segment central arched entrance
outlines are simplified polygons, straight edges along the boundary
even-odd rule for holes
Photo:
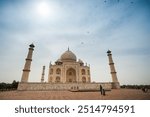
[[[67,83],[71,83],[76,82],[76,73],[75,69],[71,68],[69,68],[66,73],[66,81]]]

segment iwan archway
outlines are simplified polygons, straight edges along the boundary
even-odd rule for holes
[[[76,70],[72,68],[69,68],[66,73],[66,82],[69,83],[73,83],[77,82],[76,77]]]

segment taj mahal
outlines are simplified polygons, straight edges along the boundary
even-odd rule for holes
[[[114,64],[112,57],[112,54],[110,50],[107,51],[107,55],[108,57],[112,82],[92,82],[90,67],[90,66],[84,63],[81,59],[77,59],[77,57],[68,47],[68,50],[63,53],[55,62],[56,63],[52,64],[50,63],[48,72],[49,70],[47,81],[44,79],[45,71],[45,66],[43,66],[41,78],[41,82],[28,82],[31,64],[32,60],[32,56],[34,49],[35,46],[32,44],[30,46],[29,44],[29,49],[25,63],[22,75],[21,81],[18,86],[18,90],[27,90],[42,91],[46,91],[51,90],[49,91],[55,90],[59,91],[64,90],[68,90],[72,91],[72,90],[76,91],[93,90],[99,90],[100,85],[105,89],[116,89],[120,88],[120,85],[117,76]]]
[[[86,65],[84,65],[83,61],[79,59],[78,62],[76,56],[73,52],[71,52],[68,47],[68,50],[61,55],[60,59],[57,60],[54,65],[51,65],[50,63],[49,74],[48,82],[53,83],[60,83],[58,82],[63,83],[89,83],[91,81],[90,76],[90,67]]]

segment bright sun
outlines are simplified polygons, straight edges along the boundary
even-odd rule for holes
[[[51,15],[53,9],[51,9],[49,5],[47,4],[49,3],[43,2],[41,4],[40,2],[37,6],[37,12],[40,16],[45,17],[49,17],[47,16]]]
[[[61,14],[59,13],[61,12],[60,7],[56,4],[52,2],[48,1],[44,1],[37,3],[35,6],[36,10],[35,8],[36,12],[36,16],[41,19],[45,19],[43,20],[47,19],[53,21],[51,20],[55,21],[60,18]]]

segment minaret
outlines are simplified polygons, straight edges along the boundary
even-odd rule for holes
[[[117,73],[115,69],[114,63],[112,57],[111,51],[109,50],[108,49],[107,53],[109,61],[110,68],[112,79],[112,88],[119,89],[117,88],[121,88],[120,87],[117,77],[117,74],[115,73]]]
[[[49,69],[48,78],[48,82],[51,82],[50,78],[51,72],[51,64],[52,66],[51,60],[49,64]]]
[[[42,74],[41,78],[41,82],[45,82],[44,81],[45,70],[45,66],[43,66]]]
[[[30,69],[32,58],[32,54],[35,46],[32,44],[30,46],[29,44],[29,49],[28,53],[24,67],[22,75],[21,82],[28,82],[28,80]]]

